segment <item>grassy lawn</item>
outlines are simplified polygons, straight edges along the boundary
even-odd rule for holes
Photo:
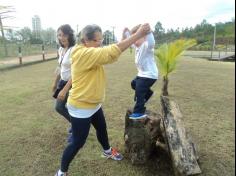
[[[1,96],[0,101],[0,176],[48,176],[53,175],[59,166],[62,152],[66,144],[67,132],[69,124],[54,111],[54,103],[51,97],[51,88],[56,60],[20,68],[8,71],[0,72],[0,80],[1,84],[0,89]],[[202,176],[233,176],[235,171],[235,107],[235,63],[212,62],[201,59],[189,58],[185,57],[179,64],[178,70],[170,78],[170,96],[178,103],[183,114],[183,122],[186,128],[190,132],[198,147],[200,158],[200,166],[203,172]],[[117,147],[124,153],[124,143],[123,139],[124,127],[124,118],[127,108],[132,107],[133,92],[130,87],[130,81],[136,75],[136,71],[133,61],[133,56],[127,52],[121,57],[119,62],[106,66],[107,79],[108,81],[106,100],[104,104],[104,111],[107,119],[110,142],[112,146]],[[132,166],[128,159],[118,162],[101,159],[101,148],[96,139],[95,131],[91,128],[90,134],[86,144],[73,161],[70,168],[70,176],[172,176],[171,170],[167,165],[166,161],[159,158],[151,160],[148,164],[141,166]],[[160,112],[159,96],[162,82],[158,81],[154,88],[156,93],[150,104],[146,107],[150,110]]]

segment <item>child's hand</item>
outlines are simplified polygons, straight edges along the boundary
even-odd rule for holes
[[[138,28],[138,29],[136,33],[138,35],[140,35],[140,37],[143,37],[149,33],[150,33],[151,29],[149,24],[147,23],[143,24]]]

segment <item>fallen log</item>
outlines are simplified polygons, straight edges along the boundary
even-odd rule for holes
[[[172,162],[174,171],[176,176],[182,176],[200,174],[201,170],[199,166],[197,161],[198,159],[195,146],[192,140],[189,135],[190,134],[187,134],[185,129],[181,121],[182,115],[177,104],[175,102],[168,100],[170,99],[164,96],[161,96],[162,116],[162,121],[165,133],[164,140],[165,138],[165,143],[167,144],[169,153],[171,157]]]

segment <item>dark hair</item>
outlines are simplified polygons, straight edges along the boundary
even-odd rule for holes
[[[74,32],[70,25],[66,24],[63,25],[61,25],[58,29],[57,31],[58,33],[60,29],[65,35],[69,35],[68,36],[69,47],[71,47],[75,45],[75,41]],[[64,47],[62,43],[59,41],[59,44],[63,47]]]
[[[83,28],[80,34],[80,39],[83,44],[85,41],[86,40],[90,41],[94,39],[94,34],[97,32],[101,32],[102,34],[102,29],[97,25],[95,24],[91,24],[93,25],[88,25]]]

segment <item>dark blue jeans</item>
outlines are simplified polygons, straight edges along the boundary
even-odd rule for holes
[[[108,139],[107,128],[105,119],[102,108],[100,108],[95,114],[88,118],[79,118],[71,117],[72,129],[72,143],[69,144],[64,151],[62,158],[61,165],[61,171],[63,172],[67,172],[69,167],[70,162],[71,162],[80,149],[82,148],[85,143],[88,136],[91,124],[93,125],[96,130],[96,132],[97,138],[104,150],[108,150],[110,147]]]
[[[70,116],[67,109],[66,105],[68,96],[68,92],[64,100],[60,100],[56,99],[56,101],[55,108],[58,113],[63,116],[66,120],[70,122],[71,120],[70,121]],[[63,89],[67,82],[62,80],[61,79],[58,83],[57,88],[58,93]]]
[[[136,102],[135,107],[134,105],[133,113],[145,113],[146,108],[145,107],[145,102],[150,98],[153,93],[154,92],[150,89],[152,85],[156,82],[156,79],[147,78],[143,77],[138,77],[138,76],[133,80],[131,82],[131,88],[135,90],[135,94],[134,99]]]

